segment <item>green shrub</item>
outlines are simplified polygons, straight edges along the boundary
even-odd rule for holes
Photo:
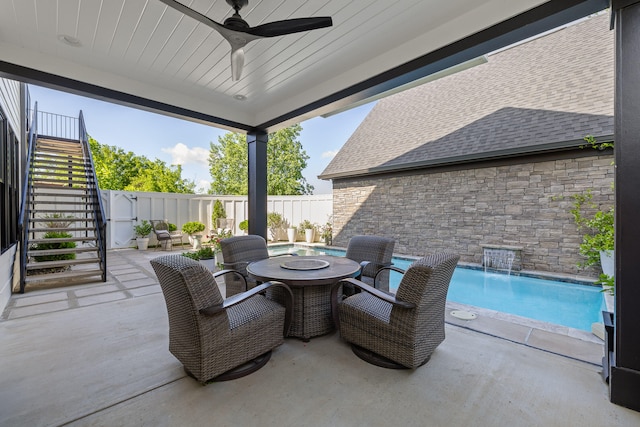
[[[137,236],[140,237],[147,237],[153,230],[153,226],[146,220],[142,220],[140,224],[134,225],[134,230]]]
[[[600,251],[609,250],[614,250],[614,208],[603,209],[596,205],[592,200],[592,192],[589,190],[583,194],[578,194],[573,196],[574,200],[573,207],[570,211],[579,231],[584,231],[583,240],[579,252],[587,259],[579,265],[585,267],[596,265],[600,264]]]
[[[31,246],[30,250],[34,251],[45,250],[74,248],[77,246],[75,242],[70,241],[68,242],[43,242]],[[67,254],[41,255],[34,256],[34,259],[38,262],[65,260],[71,260],[76,258],[76,253],[69,253]],[[63,238],[69,238],[73,237],[71,233],[65,232],[49,231],[44,236],[45,239]]]
[[[198,221],[192,221],[185,223],[182,227],[182,231],[190,235],[204,231],[205,227],[206,226],[202,223]]]
[[[239,223],[239,229],[243,231],[247,231],[249,227],[249,223],[247,219],[245,219]]]
[[[226,218],[226,212],[222,203],[220,200],[216,199],[213,206],[212,219],[212,223],[213,229],[217,229],[218,227],[218,219],[221,219]]]
[[[213,248],[209,247],[202,247],[202,248],[194,252],[187,252],[182,254],[182,256],[184,256],[188,258],[196,260],[211,259],[215,257],[215,252]]]

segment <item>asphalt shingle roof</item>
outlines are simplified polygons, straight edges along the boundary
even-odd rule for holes
[[[380,100],[319,177],[338,178],[468,160],[472,158],[487,158],[518,153],[534,152],[581,144],[585,135],[610,137],[613,133],[614,83],[614,34],[609,29],[608,14],[601,14],[555,32],[490,55],[486,63]]]

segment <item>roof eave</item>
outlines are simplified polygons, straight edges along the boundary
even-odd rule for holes
[[[436,159],[429,159],[421,161],[406,163],[399,165],[390,165],[350,171],[324,174],[319,175],[318,178],[326,180],[352,178],[423,169],[477,162],[519,157],[547,153],[559,152],[576,149],[585,146],[585,140],[583,139],[565,141],[548,143],[531,146],[511,148],[482,153],[475,153]],[[615,139],[613,134],[608,134],[604,135],[594,135],[598,142],[611,142]]]

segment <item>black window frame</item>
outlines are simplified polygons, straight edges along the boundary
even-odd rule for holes
[[[6,115],[0,107],[0,253],[3,253],[17,243],[18,237],[19,181],[19,152],[19,141],[14,131],[10,126]]]

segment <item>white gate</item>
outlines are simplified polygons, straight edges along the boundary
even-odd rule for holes
[[[137,197],[132,194],[111,191],[110,190],[107,194],[109,201],[106,205],[107,210],[106,214],[108,219],[107,231],[108,241],[108,249],[117,248],[126,248],[132,245],[131,239],[135,238],[133,227],[137,219]]]

